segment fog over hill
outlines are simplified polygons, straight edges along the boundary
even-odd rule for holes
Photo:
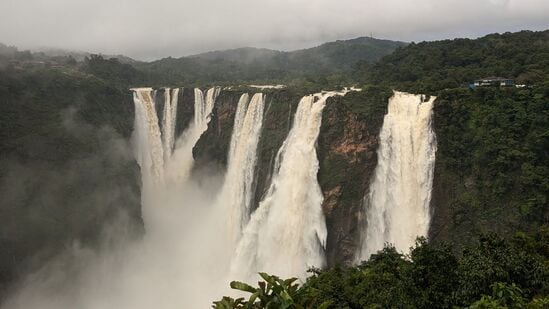
[[[157,75],[161,79],[169,83],[174,80],[201,81],[207,80],[225,83],[230,82],[235,83],[252,80],[289,80],[293,79],[345,72],[351,69],[359,62],[372,63],[391,53],[398,48],[404,46],[408,43],[365,37],[361,37],[349,40],[341,40],[325,43],[312,48],[297,50],[288,52],[248,47],[235,49],[209,52],[181,58],[166,58],[146,63],[142,62],[135,65],[139,69]]]
[[[378,59],[389,52],[398,47],[404,46],[408,43],[367,37],[359,37],[354,39],[333,41],[309,48],[290,51],[281,51],[263,48],[246,47],[234,49],[214,51],[207,52],[186,57],[187,58],[197,58],[209,60],[218,60],[233,61],[242,64],[248,64],[255,61],[272,61],[276,57],[284,57],[288,61],[294,61],[303,60],[324,62],[331,61],[336,61],[336,57],[346,59],[339,62],[345,62],[347,57],[351,57],[349,64],[360,60],[373,61]]]

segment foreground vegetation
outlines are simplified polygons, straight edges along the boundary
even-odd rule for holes
[[[264,273],[260,274],[263,280],[256,287],[240,282],[231,282],[232,288],[251,293],[249,299],[225,297],[221,300],[214,302],[214,308],[220,309],[239,308],[549,308],[549,228],[543,227],[536,234],[530,235],[519,233],[509,239],[500,238],[494,234],[481,236],[475,245],[469,247],[458,253],[453,252],[449,245],[435,245],[427,243],[424,239],[419,239],[408,255],[404,255],[389,246],[358,266],[346,268],[338,267],[326,270],[312,269],[310,276],[303,285],[297,284],[295,278],[284,280]]]

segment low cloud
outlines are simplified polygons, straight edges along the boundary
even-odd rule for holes
[[[109,1],[105,0],[30,0],[26,1],[5,0],[0,3],[0,41],[24,47],[52,46],[86,51],[128,55],[140,59],[152,59],[169,56],[176,57],[209,50],[251,46],[285,49],[293,49],[311,46],[321,42],[373,34],[377,37],[409,41],[429,40],[462,36],[474,37],[495,31],[499,32],[526,29],[543,29],[549,27],[549,2],[544,0],[420,0],[416,1],[400,0],[343,0],[339,1],[319,0],[314,1],[298,0],[238,0],[232,1],[210,0],[160,0],[156,1],[130,0]]]

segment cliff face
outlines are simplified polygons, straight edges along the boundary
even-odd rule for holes
[[[194,114],[194,90],[191,88],[185,88],[180,91],[178,100],[177,117],[176,115],[177,122],[176,120],[175,136],[178,138],[189,125],[193,118]],[[157,108],[157,111],[162,111],[162,109]]]
[[[213,109],[211,119],[207,131],[205,131],[193,149],[193,155],[198,168],[208,165],[215,165],[213,167],[225,169],[227,162],[227,158],[233,126],[237,104],[242,92],[230,91],[222,91],[217,99]]]
[[[348,264],[354,260],[354,255],[360,240],[359,228],[362,209],[362,200],[369,186],[369,181],[376,164],[377,139],[382,123],[388,98],[392,93],[386,89],[370,88],[362,92],[350,93],[346,96],[330,98],[323,113],[323,119],[317,147],[320,166],[318,177],[324,197],[323,207],[328,228],[327,255],[329,265]],[[266,92],[266,103],[263,127],[257,151],[258,159],[256,169],[255,197],[252,204],[255,209],[268,188],[276,154],[287,135],[292,123],[295,110],[300,99],[305,94],[289,90]],[[214,165],[218,168],[226,168],[227,157],[236,107],[242,91],[222,91],[218,98],[208,130],[203,134],[193,151],[198,168],[205,165]]]
[[[318,179],[324,195],[324,200],[322,206],[325,214],[328,233],[326,253],[329,266],[340,264],[345,265],[353,262],[360,242],[360,233],[363,222],[363,198],[367,194],[371,178],[377,162],[378,135],[382,124],[389,92],[382,89],[367,89],[362,92],[350,93],[346,96],[333,98],[326,107],[318,142],[318,153],[320,164]]]
[[[468,183],[470,184],[470,180],[466,180],[459,175],[454,175],[443,163],[435,164],[431,204],[431,209],[433,213],[429,233],[429,239],[436,241],[458,240],[457,243],[469,241],[474,235],[478,235],[480,231],[472,229],[471,220],[474,219],[466,216],[464,211],[458,209],[460,208],[451,197],[457,197],[462,191],[467,191]],[[455,228],[461,226],[459,234]]]

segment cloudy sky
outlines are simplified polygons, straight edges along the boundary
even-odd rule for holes
[[[373,33],[374,37],[408,41],[415,41],[462,37],[476,37],[493,32],[515,31],[523,29],[540,30],[549,28],[549,0],[0,0],[0,42],[25,48],[54,47],[110,54],[123,54],[139,59],[149,60],[169,56],[177,57],[205,51],[246,46],[263,47],[287,50],[313,46],[319,43],[339,39],[346,39]]]

